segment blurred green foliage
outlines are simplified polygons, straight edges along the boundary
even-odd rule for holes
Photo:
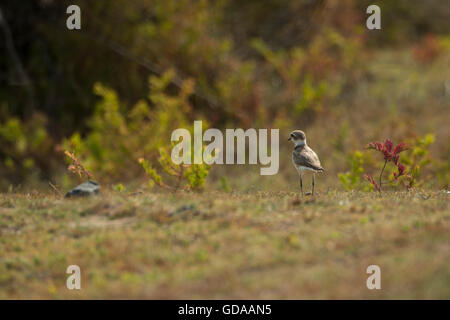
[[[174,128],[193,126],[188,121],[187,117],[192,107],[188,101],[193,89],[193,82],[189,80],[184,81],[179,92],[173,95],[166,92],[168,86],[174,75],[174,71],[168,71],[160,77],[151,76],[149,80],[149,88],[148,99],[154,104],[152,109],[145,100],[140,100],[132,108],[126,108],[115,91],[98,83],[94,88],[95,93],[101,97],[94,114],[89,123],[90,129],[89,134],[83,137],[77,132],[64,142],[62,147],[66,150],[74,150],[88,170],[95,172],[97,176],[102,176],[105,180],[118,178],[127,179],[133,178],[137,171],[137,159],[145,157],[156,160],[159,148],[169,145],[171,133]]]
[[[13,183],[18,183],[25,180],[29,176],[35,177],[37,166],[45,169],[50,167],[52,163],[52,158],[47,159],[46,154],[52,153],[52,140],[49,136],[46,129],[46,119],[41,115],[35,114],[32,118],[25,122],[13,116],[8,119],[3,123],[0,122],[0,144],[2,148],[0,154],[4,155],[1,159],[0,173],[9,181]]]
[[[165,173],[176,180],[172,184],[164,182],[162,177],[149,161],[143,158],[138,159],[138,161],[142,166],[145,172],[150,179],[148,185],[152,188],[155,184],[163,188],[176,191],[182,189],[199,191],[198,190],[202,189],[209,172],[210,166],[205,164],[193,164],[189,165],[185,164],[175,164],[172,162],[168,152],[163,148],[159,148],[160,156],[158,161],[164,173]]]
[[[363,164],[364,162],[363,157],[363,153],[360,151],[354,151],[350,158],[351,167],[349,172],[343,173],[338,173],[338,177],[340,181],[346,190],[349,191],[355,188],[360,181],[360,178],[363,172]]]
[[[229,193],[227,192],[231,192],[231,189],[228,183],[228,181],[226,177],[227,176],[222,176],[220,180],[220,184],[223,191]]]
[[[405,167],[405,174],[396,180],[393,174],[396,170],[394,170],[385,183],[394,186],[404,185],[408,188],[417,187],[422,187],[425,183],[425,177],[421,177],[421,173],[425,167],[432,162],[429,152],[429,147],[435,142],[435,135],[430,133],[422,137],[410,139],[407,144],[411,149],[406,152],[401,153],[400,161]],[[350,169],[348,172],[342,173],[343,172],[338,173],[338,177],[345,190],[349,191],[358,187],[357,190],[369,191],[373,186],[365,182],[360,186],[360,180],[361,176],[364,171],[364,162],[368,160],[369,155],[359,151],[354,151],[348,158]]]
[[[442,108],[442,71],[432,64],[448,51],[450,27],[446,0],[374,2],[382,8],[382,33],[365,30],[366,8],[374,1],[296,0],[239,1],[235,0],[151,0],[79,1],[32,0],[27,2],[5,1],[0,7],[4,20],[2,36],[8,33],[11,39],[0,58],[0,188],[24,182],[33,177],[43,180],[58,176],[64,168],[62,150],[74,151],[88,170],[107,180],[124,182],[137,177],[143,170],[136,159],[146,158],[152,166],[159,167],[159,148],[167,146],[171,130],[180,127],[190,128],[194,119],[204,119],[211,127],[273,127],[288,129],[311,126],[319,119],[329,118],[350,125],[344,141],[337,139],[338,134],[331,132],[328,138],[339,148],[337,155],[360,148],[347,141],[361,132],[355,124],[341,116],[362,110],[374,124],[381,122],[372,111],[382,105],[392,106],[390,117],[395,119],[400,111],[407,115],[417,102]],[[82,29],[70,32],[65,26],[67,6],[75,3],[80,6],[82,13]],[[439,156],[442,185],[447,184],[448,161],[444,161],[445,149]],[[203,181],[203,173],[192,173],[191,184]],[[407,51],[414,58],[412,64],[398,53]],[[397,61],[405,61],[404,70],[415,69],[408,73],[397,69]],[[407,118],[397,130],[403,133],[410,124]]]
[[[401,154],[400,160],[406,167],[406,172],[409,173],[407,176],[402,179],[403,180],[407,179],[407,185],[410,187],[419,187],[423,186],[425,182],[423,178],[419,180],[421,177],[421,173],[425,167],[431,163],[431,158],[429,152],[429,148],[435,141],[435,134],[428,133],[423,137],[416,138],[410,141],[409,144],[412,148],[410,152],[405,152]],[[392,181],[394,179],[391,177]]]

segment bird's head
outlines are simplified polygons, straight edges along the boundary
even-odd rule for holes
[[[304,132],[300,130],[295,130],[290,133],[290,135],[287,141],[291,141],[296,145],[305,145],[306,143],[306,136]]]

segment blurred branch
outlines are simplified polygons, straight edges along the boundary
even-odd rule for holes
[[[14,64],[21,81],[21,84],[24,85],[28,94],[29,102],[28,108],[32,110],[29,110],[30,111],[34,110],[34,89],[29,77],[25,70],[17,52],[15,48],[11,32],[7,21],[3,14],[2,8],[0,6],[0,26],[3,32],[5,40],[7,50]],[[26,112],[25,114],[31,114],[31,112]]]
[[[53,182],[48,181],[49,184],[52,189],[61,197],[63,196],[63,193],[59,190],[58,189],[54,184],[51,183]]]
[[[105,39],[99,36],[94,37],[84,32],[82,34],[92,40],[105,46],[109,48],[117,54],[129,60],[134,62],[147,70],[152,73],[160,76],[164,73],[163,69],[150,61],[148,59],[136,56],[132,53],[125,47],[117,43],[112,42]],[[216,110],[219,106],[217,100],[213,97],[203,92],[196,88],[193,94],[198,98],[207,102],[208,106]],[[172,84],[181,89],[183,84],[183,80],[180,76],[175,75],[171,81]]]

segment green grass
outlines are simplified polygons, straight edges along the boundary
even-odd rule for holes
[[[296,193],[253,192],[237,194],[216,192],[197,194],[181,192],[176,194],[146,193],[130,196],[110,192],[94,198],[67,200],[51,196],[8,194],[0,195],[0,299],[29,298],[95,298],[213,298],[253,298],[257,299],[276,298],[302,299],[333,298],[401,298],[450,298],[450,214],[447,194],[440,192],[387,192],[381,197],[374,193],[329,193],[298,200]],[[67,290],[65,269],[72,264],[80,265],[82,275],[82,290]],[[381,267],[381,290],[367,290],[365,269],[373,263]]]

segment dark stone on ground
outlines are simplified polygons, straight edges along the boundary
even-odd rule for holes
[[[98,183],[94,181],[90,180],[88,181],[83,183],[74,188],[68,192],[65,196],[66,198],[75,197],[86,196],[95,195],[99,193],[100,189],[100,187]]]
[[[194,215],[195,216],[199,215],[200,212],[197,210],[195,205],[193,204],[188,204],[180,207],[174,211],[170,213],[169,212],[169,216],[176,216],[182,214],[188,214],[190,213]]]

